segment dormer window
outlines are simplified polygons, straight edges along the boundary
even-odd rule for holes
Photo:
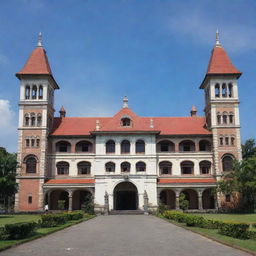
[[[125,117],[121,119],[121,124],[123,127],[127,127],[131,126],[131,119],[127,117]]]

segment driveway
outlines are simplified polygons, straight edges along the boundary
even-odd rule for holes
[[[188,255],[195,256],[233,256],[250,255],[246,253],[215,242],[196,234],[171,224],[153,216],[133,215],[113,215],[109,216],[101,216],[47,236],[7,250],[0,254],[2,256],[63,256],[67,255],[82,256],[184,256]]]

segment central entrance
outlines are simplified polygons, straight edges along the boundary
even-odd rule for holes
[[[121,182],[115,187],[114,192],[114,209],[117,210],[137,210],[138,206],[138,194],[136,186],[130,182]]]

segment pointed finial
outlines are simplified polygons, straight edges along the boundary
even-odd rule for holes
[[[153,119],[150,119],[150,128],[154,128],[154,123]]]
[[[39,32],[38,37],[38,41],[37,45],[38,47],[42,47],[42,34],[43,33]]]
[[[215,46],[217,47],[221,47],[221,44],[219,38],[219,32],[217,28],[216,33],[216,41]]]
[[[128,99],[126,95],[123,99],[123,108],[128,108]]]
[[[66,116],[66,112],[64,107],[62,106],[59,112],[60,113],[60,117],[63,118]]]
[[[198,115],[197,114],[197,108],[193,105],[190,112],[191,113],[191,117]]]
[[[100,130],[100,121],[98,120],[96,120],[96,131]]]

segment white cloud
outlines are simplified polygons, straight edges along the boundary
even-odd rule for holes
[[[16,121],[15,112],[11,109],[10,102],[7,100],[0,99],[0,145],[1,147],[5,147],[8,151],[12,152],[16,151],[17,143]]]
[[[5,66],[8,62],[8,58],[4,55],[0,53],[0,64],[1,66]]]
[[[220,34],[220,39],[225,48],[227,48],[231,51],[237,52],[238,51],[243,51],[256,49],[256,28],[248,26],[248,24],[244,25],[238,22],[230,21],[227,18],[226,20],[214,19],[210,16],[204,10],[199,8],[192,10],[187,10],[187,7],[179,11],[174,15],[170,16],[169,21],[169,25],[172,31],[173,31],[177,34],[188,36],[190,40],[194,43],[201,44],[214,45],[215,36],[215,32],[218,27]]]

